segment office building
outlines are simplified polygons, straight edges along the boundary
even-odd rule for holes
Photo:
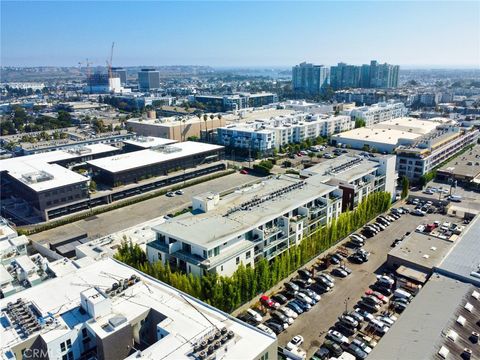
[[[113,67],[111,68],[113,76],[113,77],[117,77],[120,78],[120,82],[122,86],[126,85],[127,83],[127,70],[123,68],[119,67]]]
[[[189,141],[171,145],[162,145],[143,150],[87,161],[87,164],[91,167],[94,180],[113,187],[128,184],[155,177],[162,176],[166,176],[171,172],[183,169],[183,170],[217,162],[223,159],[224,148],[222,146]],[[225,168],[225,164],[221,163],[217,170]]]
[[[209,115],[206,122],[203,117],[200,118],[196,116],[187,116],[183,118],[172,117],[157,119],[131,119],[127,120],[127,128],[129,128],[138,135],[148,137],[154,137],[180,141],[184,141],[192,137],[213,141],[212,135],[218,127],[225,126],[226,122],[225,118],[216,116],[212,119]]]
[[[292,88],[294,92],[311,95],[316,95],[321,94],[330,83],[330,72],[329,68],[323,65],[316,65],[304,62],[298,65],[297,65],[292,68]]]
[[[340,157],[323,162],[300,171],[300,176],[304,178],[315,176],[320,176],[321,181],[326,184],[337,187],[342,191],[342,211],[353,210],[365,198],[372,193],[382,191],[389,192],[392,196],[392,201],[395,200],[396,192],[396,185],[398,176],[395,170],[396,160],[395,155],[380,155],[373,158],[366,158],[358,156],[342,155]]]
[[[169,360],[206,358],[210,356],[225,359],[277,359],[277,339],[198,300],[110,258],[82,266],[75,270],[23,291],[0,301],[2,316],[0,355],[2,359],[40,358],[59,359],[161,359]]]
[[[148,149],[153,148],[169,145],[176,143],[178,141],[164,138],[152,137],[136,136],[135,138],[128,140],[124,141],[124,145],[122,150],[125,152],[129,152]]]
[[[412,144],[418,139],[436,129],[441,123],[433,121],[402,117],[374,124],[374,125],[355,129],[338,134],[332,135],[331,142],[334,145],[345,145],[357,149],[372,150],[380,152],[393,153],[396,148],[401,145],[408,145]]]
[[[159,89],[160,87],[160,72],[154,69],[141,69],[141,70],[138,74],[138,78],[139,90],[143,91],[147,91]]]
[[[91,94],[101,94],[114,93],[126,91],[121,85],[121,79],[117,76],[112,76],[111,78],[109,74],[99,73],[94,73],[89,76],[87,80],[87,86],[86,91]]]
[[[274,117],[269,119],[258,119],[253,122],[234,124],[223,127],[217,128],[217,142],[222,145],[233,148],[248,149],[252,151],[269,152],[288,144],[299,143],[308,139],[315,139],[320,136],[327,136],[354,128],[354,123],[349,116],[344,115],[336,116],[331,116],[323,114],[293,113],[295,114]]]
[[[399,65],[392,65],[385,63],[380,65],[377,61],[372,60],[369,65],[365,64],[361,66],[354,65],[350,65],[343,63],[339,63],[335,66],[332,66],[330,70],[331,84],[334,90],[352,88],[378,88],[385,89],[398,87],[398,83]]]
[[[239,93],[228,95],[195,95],[194,100],[204,105],[206,110],[210,112],[218,112],[237,111],[243,109],[260,107],[278,102],[278,96],[272,93],[263,92],[254,94],[248,93]]]
[[[240,263],[254,267],[257,260],[263,258],[270,260],[302,241],[303,235],[320,226],[327,224],[341,213],[341,191],[333,186],[323,184],[317,176],[302,180],[283,175],[268,179],[260,183],[222,197],[215,193],[208,193],[195,196],[192,201],[192,212],[181,215],[153,228],[157,235],[156,240],[147,245],[147,255],[150,262],[161,261],[168,264],[173,268],[198,276],[208,273],[216,273],[220,275],[232,275]]]
[[[418,179],[423,175],[433,170],[466,147],[477,143],[479,138],[479,129],[465,129],[452,125],[440,125],[434,130],[418,138],[411,144],[400,146],[396,149],[397,159],[397,169],[400,176],[406,176],[411,179]]]
[[[389,120],[406,116],[407,112],[407,109],[404,104],[400,102],[389,101],[366,106],[356,107],[352,109],[341,112],[342,114],[351,116],[353,120],[361,119],[365,121],[365,126],[371,126],[377,123],[382,122]]]
[[[44,220],[57,216],[66,208],[74,208],[77,202],[88,199],[88,184],[89,178],[67,168],[77,163],[116,153],[120,149],[104,144],[95,144],[80,147],[12,158],[0,161],[0,169],[2,185],[2,199],[4,200],[9,197],[19,198],[31,207],[34,212]]]

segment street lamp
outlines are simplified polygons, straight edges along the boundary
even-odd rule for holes
[[[350,297],[348,297],[344,300],[345,306],[345,314],[349,313],[348,312],[348,300],[350,300]]]

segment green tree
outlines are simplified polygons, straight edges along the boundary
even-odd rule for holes
[[[401,198],[404,199],[408,196],[409,188],[409,181],[407,177],[405,176],[403,176],[402,181],[402,187]]]
[[[367,126],[366,125],[366,124],[365,120],[361,118],[357,118],[355,121],[355,128],[359,128]]]
[[[95,192],[97,190],[97,186],[96,182],[92,179],[93,180],[90,180],[89,188],[90,192]]]

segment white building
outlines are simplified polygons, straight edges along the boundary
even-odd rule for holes
[[[200,275],[210,272],[231,276],[241,262],[246,266],[254,266],[256,260],[262,257],[269,260],[282,253],[290,247],[300,243],[305,233],[326,224],[341,213],[341,191],[336,187],[322,183],[320,177],[312,177],[304,181],[284,175],[274,177],[247,188],[239,190],[222,198],[218,194],[208,193],[194,197],[192,203],[193,211],[179,216],[153,228],[157,235],[156,240],[147,245],[147,255],[150,262],[161,261],[185,272]]]
[[[407,109],[402,102],[387,101],[389,102],[378,103],[370,106],[357,107],[351,110],[345,111],[341,113],[346,114],[351,116],[354,121],[358,119],[363,119],[367,126],[371,126],[377,123],[397,118],[404,117],[407,113]]]
[[[252,122],[234,124],[217,128],[217,139],[218,143],[228,147],[242,148],[257,151],[268,152],[288,144],[299,143],[308,139],[314,139],[320,136],[325,137],[337,133],[353,129],[354,123],[349,116],[344,115],[338,116],[332,116],[321,114],[296,113],[289,115],[276,117],[268,119],[259,119]]]
[[[104,259],[56,278],[0,301],[2,323],[0,327],[0,358],[7,360],[29,358],[72,359],[94,358],[99,359],[163,359],[168,360],[205,358],[212,356],[218,359],[277,359],[277,342],[275,338],[228,315],[198,300],[112,259]]]

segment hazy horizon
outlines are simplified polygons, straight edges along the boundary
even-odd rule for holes
[[[103,66],[110,53],[111,43],[115,42],[113,66],[203,66],[218,68],[287,68],[304,61],[328,65],[344,62],[352,64],[364,64],[374,59],[382,63],[398,64],[404,69],[474,69],[480,67],[480,2],[474,2],[274,2],[214,2],[165,2],[93,1],[83,2],[1,1],[1,66],[63,66],[74,67],[87,58],[96,66]]]

